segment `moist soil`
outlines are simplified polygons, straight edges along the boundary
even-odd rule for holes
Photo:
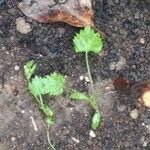
[[[93,113],[92,109],[84,103],[71,101],[67,97],[67,92],[64,92],[63,96],[59,97],[44,97],[54,112],[55,123],[51,129],[50,133],[53,144],[54,143],[57,150],[146,150],[150,149],[150,109],[144,107],[139,103],[140,93],[143,84],[150,80],[150,19],[149,14],[150,0],[93,0],[94,20],[96,27],[105,34],[103,52],[99,55],[91,54],[90,59],[92,74],[96,88],[97,99],[102,115],[102,122],[100,127],[95,131],[93,137],[89,134],[91,129],[90,125]],[[48,150],[45,126],[42,113],[39,110],[33,98],[29,93],[27,89],[27,83],[23,71],[23,66],[27,61],[32,59],[36,61],[38,65],[37,74],[42,76],[51,73],[55,71],[61,73],[66,76],[68,85],[72,88],[87,92],[90,88],[88,82],[80,80],[80,76],[87,76],[86,66],[83,54],[76,54],[74,53],[72,40],[74,36],[80,29],[64,23],[41,24],[25,16],[16,6],[16,1],[9,0],[0,5],[0,150]],[[19,17],[24,18],[31,28],[30,32],[26,34],[20,33],[16,27],[16,19]],[[34,122],[37,128],[34,127]],[[132,115],[134,111],[134,118]]]

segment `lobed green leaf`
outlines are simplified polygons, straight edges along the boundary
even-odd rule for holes
[[[48,75],[46,76],[42,78],[43,77],[35,76],[29,84],[29,87],[28,88],[31,94],[36,97],[40,95],[51,94],[49,95],[57,96],[61,95],[63,92],[65,81],[64,76],[61,75],[56,73],[52,73],[54,74]]]
[[[90,52],[99,53],[101,50],[103,46],[103,42],[101,37],[99,33],[95,33],[93,29],[91,29],[91,27],[86,26],[84,29],[80,30],[80,32],[76,34],[76,35],[73,40],[74,44],[75,51],[78,53],[83,52]]]
[[[35,76],[32,80],[33,81],[29,82],[28,88],[30,92],[34,97],[38,97],[39,95],[43,94],[43,88],[42,77]]]

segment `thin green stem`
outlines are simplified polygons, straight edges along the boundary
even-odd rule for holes
[[[47,138],[49,145],[52,150],[56,150],[54,146],[51,142],[50,137],[49,130],[47,128]]]
[[[44,105],[43,100],[41,94],[39,96],[41,106],[44,111]]]
[[[88,52],[85,52],[86,62],[86,63],[88,74],[89,77],[92,90],[92,93],[95,99],[96,95],[95,97],[95,91],[93,81],[91,74],[89,62],[88,57]]]

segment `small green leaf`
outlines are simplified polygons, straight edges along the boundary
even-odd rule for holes
[[[31,60],[32,61],[27,62],[25,66],[24,67],[24,73],[28,81],[29,81],[29,80],[35,71],[37,64],[36,66],[35,61]]]
[[[37,97],[42,94],[43,94],[43,87],[42,78],[37,76],[36,76],[31,80],[33,81],[29,82],[28,88],[30,92],[33,96]]]
[[[92,129],[96,130],[97,128],[100,124],[101,120],[100,113],[99,112],[95,112],[95,113],[92,119]]]
[[[52,73],[54,74],[48,75],[46,76],[42,78],[42,77],[35,76],[29,84],[29,87],[28,88],[32,95],[36,97],[40,95],[51,94],[49,95],[57,96],[61,95],[63,92],[65,81],[64,76],[61,75],[56,73]]]
[[[92,52],[99,53],[101,50],[103,46],[103,43],[102,38],[101,38],[99,33],[95,33],[93,29],[91,29],[91,27],[86,26],[84,29],[80,30],[81,31],[77,34],[76,35],[73,40],[74,44],[75,50],[77,53],[82,52]]]
[[[73,90],[69,96],[70,99],[78,100],[82,100],[88,103],[90,102],[90,98],[84,94],[75,90]]]
[[[47,77],[48,81],[46,82],[49,82],[51,86],[49,93],[50,95],[57,96],[61,95],[63,92],[65,84],[65,80],[64,76],[63,76],[60,74],[58,74],[54,72],[54,73]]]

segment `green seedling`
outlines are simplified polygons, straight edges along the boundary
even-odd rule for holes
[[[80,53],[84,52],[85,54],[85,58],[88,74],[90,81],[91,88],[92,90],[92,94],[89,96],[87,96],[80,92],[76,91],[73,90],[70,95],[71,100],[72,99],[85,101],[87,103],[95,110],[95,113],[92,120],[92,124],[91,127],[95,130],[99,126],[101,119],[100,114],[97,103],[96,99],[96,95],[95,88],[94,86],[90,68],[88,56],[89,52],[93,52],[97,54],[101,52],[103,45],[103,43],[102,38],[101,38],[99,33],[95,33],[94,30],[89,27],[86,27],[78,33],[76,35],[73,40],[75,51],[76,53]]]
[[[37,66],[33,60],[28,62],[27,62],[25,66],[24,67],[24,73],[26,77],[27,80],[29,81],[31,77],[34,73]]]
[[[29,61],[24,67],[24,72],[26,77],[28,81],[28,88],[31,94],[33,95],[40,110],[43,112],[45,120],[46,123],[48,128],[47,132],[47,136],[48,142],[51,148],[51,149],[55,150],[55,149],[54,145],[52,145],[50,140],[49,133],[49,129],[53,124],[54,123],[53,118],[53,112],[52,110],[45,101],[44,101],[42,96],[44,95],[57,96],[61,95],[63,92],[65,81],[64,76],[61,75],[56,73],[53,73],[49,75],[43,76],[45,77],[37,76],[36,76],[32,78],[31,77],[33,74],[36,68],[36,65],[34,61]]]

